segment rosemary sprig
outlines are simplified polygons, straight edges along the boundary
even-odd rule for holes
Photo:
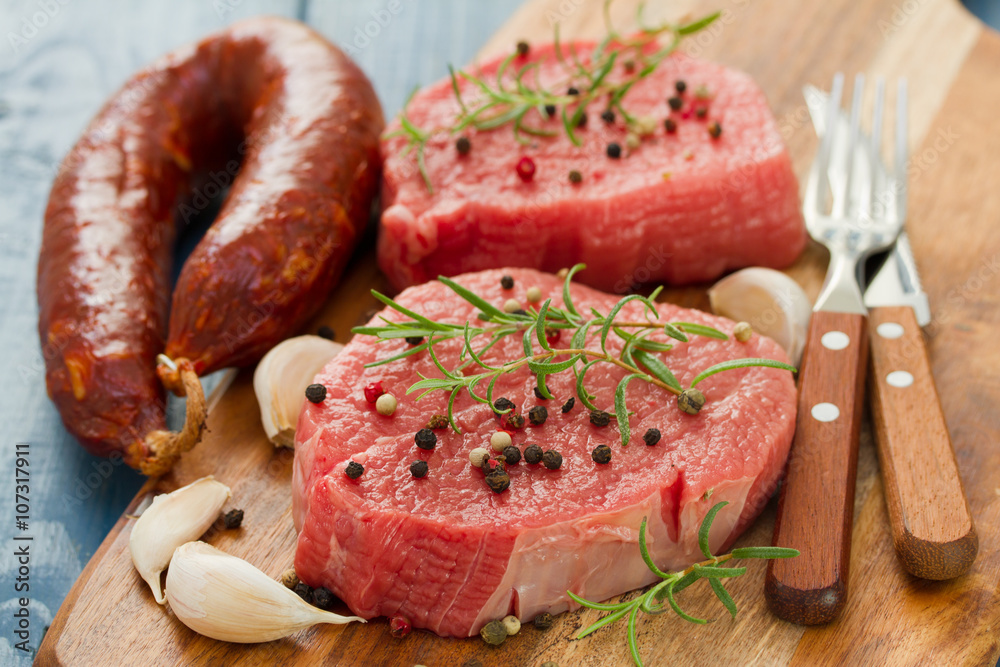
[[[409,319],[393,321],[383,317],[381,326],[354,327],[353,333],[374,336],[383,341],[404,338],[424,338],[420,344],[392,356],[369,363],[366,367],[375,367],[426,351],[442,377],[423,376],[407,389],[407,394],[418,393],[416,401],[437,390],[449,393],[448,417],[454,432],[461,432],[454,419],[453,408],[457,397],[465,390],[473,400],[494,407],[493,391],[498,379],[526,367],[535,376],[541,395],[552,398],[547,386],[547,377],[569,371],[575,373],[577,397],[588,410],[602,410],[592,402],[595,396],[586,389],[586,374],[597,363],[609,363],[626,372],[615,390],[613,410],[607,410],[618,422],[622,445],[627,445],[631,434],[626,389],[633,380],[644,381],[682,399],[689,392],[697,392],[694,387],[706,378],[720,372],[753,366],[765,366],[796,372],[793,366],[769,359],[749,358],[728,360],[702,370],[685,390],[661,356],[669,353],[675,345],[648,339],[649,334],[660,331],[680,343],[688,343],[692,335],[727,341],[726,334],[712,327],[690,322],[661,322],[655,299],[660,290],[655,290],[650,297],[630,294],[617,302],[606,315],[593,308],[587,318],[575,307],[569,286],[575,274],[586,267],[579,263],[568,271],[563,284],[563,308],[555,307],[549,299],[536,309],[509,314],[448,277],[438,279],[464,300],[478,308],[477,323],[458,324],[434,321],[373,290],[372,294],[380,301]],[[501,338],[521,335],[524,355],[503,363],[491,362],[485,355]],[[451,370],[441,362],[435,350],[436,344],[459,338],[463,344],[459,366]],[[642,303],[646,318],[643,322],[618,319],[622,309],[631,302]],[[572,331],[569,347],[558,347],[549,343],[547,332],[556,330]],[[612,334],[624,341],[618,354],[609,351],[607,341]],[[599,334],[599,348],[587,347],[589,334]],[[471,366],[477,367],[480,372],[465,372]],[[485,343],[477,348],[477,342],[484,339]]]
[[[584,61],[572,46],[566,50],[560,40],[558,22],[555,27],[553,42],[556,59],[567,74],[556,83],[548,87],[542,83],[537,61],[516,67],[519,55],[515,50],[501,62],[494,80],[449,65],[451,87],[460,108],[450,126],[428,129],[418,128],[407,116],[408,101],[400,115],[400,128],[387,136],[406,136],[407,142],[403,155],[414,152],[418,169],[430,193],[434,190],[424,159],[426,147],[431,137],[441,134],[454,135],[470,127],[483,132],[511,126],[515,140],[522,144],[530,144],[533,138],[550,138],[559,134],[536,124],[551,119],[550,110],[555,109],[566,135],[575,146],[583,145],[575,130],[579,127],[588,108],[594,101],[605,100],[605,109],[617,111],[630,129],[636,128],[637,120],[622,104],[634,85],[654,72],[660,64],[678,48],[684,38],[705,29],[721,15],[717,12],[687,24],[665,23],[654,26],[647,25],[642,18],[643,4],[637,8],[638,34],[625,37],[615,29],[610,19],[610,0],[605,0],[604,13],[607,34]],[[463,96],[460,80],[468,82],[477,95]],[[612,76],[616,64],[628,63],[623,76]],[[579,93],[573,96],[567,92],[571,86]],[[666,36],[665,45],[659,46]]]
[[[737,612],[736,604],[724,585],[723,580],[744,575],[747,567],[732,567],[722,565],[731,559],[766,559],[794,557],[800,555],[798,550],[779,547],[743,547],[735,549],[728,554],[716,556],[711,553],[708,540],[711,526],[718,512],[728,503],[724,501],[712,507],[705,517],[700,527],[698,536],[699,546],[706,559],[677,572],[663,572],[656,566],[649,553],[646,538],[647,519],[644,517],[640,526],[639,545],[641,555],[648,568],[662,580],[646,590],[637,598],[619,603],[598,603],[587,600],[567,591],[571,598],[584,607],[611,613],[581,631],[575,638],[579,640],[616,621],[627,617],[627,640],[634,663],[639,667],[644,666],[638,650],[636,624],[639,611],[651,615],[659,615],[670,609],[683,619],[696,624],[707,624],[708,620],[692,616],[682,609],[676,599],[676,594],[701,579],[706,579],[716,596],[735,619]]]

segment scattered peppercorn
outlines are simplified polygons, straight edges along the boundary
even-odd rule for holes
[[[345,468],[345,473],[347,477],[353,480],[358,478],[362,475],[364,471],[364,467],[360,464],[351,460]]]
[[[552,104],[548,104],[544,106],[545,113],[549,117],[553,117],[556,112],[556,106]]]
[[[426,450],[433,450],[437,443],[437,438],[435,433],[429,428],[422,428],[415,435],[415,444],[420,448]]]
[[[603,121],[609,124],[615,122],[615,113],[611,109],[607,109],[601,113],[601,117]]]
[[[667,101],[669,106],[671,110],[675,111],[679,111],[683,106],[683,99],[677,96],[671,96]]]
[[[439,430],[447,428],[449,424],[448,418],[444,415],[438,414],[434,414],[430,419],[427,424],[426,428],[435,430]]]
[[[364,389],[364,394],[367,401],[372,404],[375,404],[380,396],[385,393],[381,380],[377,382],[369,383]]]
[[[605,427],[609,425],[610,421],[610,414],[601,410],[595,410],[590,412],[589,420],[594,426]]]
[[[528,288],[526,294],[526,298],[529,303],[537,303],[541,302],[542,297],[542,293],[540,288],[536,286],[532,286]]]
[[[576,170],[571,170],[569,173],[569,181],[574,184],[578,184],[582,182],[582,175],[580,171]]]
[[[408,617],[401,615],[395,615],[390,618],[390,634],[395,638],[401,638],[407,636],[412,630],[412,625]]]
[[[314,605],[323,610],[328,610],[333,606],[335,598],[331,591],[325,587],[317,587],[313,592]]]
[[[490,438],[490,445],[495,452],[503,452],[505,448],[512,445],[512,439],[510,434],[502,430],[500,430],[493,433]]]
[[[571,411],[575,405],[575,397],[570,397],[563,405],[561,408],[561,413],[565,414]]]
[[[551,345],[555,345],[560,339],[562,334],[562,330],[555,328],[545,328],[545,334],[547,342]]]
[[[679,94],[683,94],[686,90],[687,86],[685,80],[677,80],[674,85],[676,90]]]
[[[601,444],[592,451],[592,457],[593,461],[599,464],[606,464],[610,462],[612,455],[611,447]]]
[[[545,630],[551,627],[554,619],[551,613],[543,612],[535,617],[533,623],[535,627],[541,630]]]
[[[335,333],[334,329],[325,325],[320,327],[317,332],[317,335],[323,338],[330,340],[335,340]]]
[[[495,470],[486,475],[485,480],[491,490],[498,494],[503,492],[509,488],[510,484],[510,476],[503,470]]]
[[[550,470],[555,470],[560,468],[562,464],[563,458],[561,454],[554,450],[548,450],[543,453],[542,459],[543,465]]]
[[[383,416],[392,416],[397,408],[398,403],[396,398],[391,393],[385,393],[377,399],[375,406],[378,413]]]
[[[409,469],[412,476],[419,479],[425,477],[428,473],[429,467],[426,461],[420,460],[415,460],[410,464]]]
[[[664,126],[667,133],[675,133],[677,129],[677,123],[671,118],[667,118],[664,122]]]
[[[294,568],[289,568],[281,574],[281,582],[286,588],[293,589],[300,582]]]
[[[683,391],[678,397],[678,406],[685,413],[694,415],[698,413],[705,402],[704,394],[695,388],[690,388]]]
[[[536,171],[536,167],[534,161],[528,156],[521,157],[516,166],[516,171],[519,178],[526,183],[532,181]]]
[[[696,118],[703,119],[707,117],[708,110],[707,107],[701,106],[696,109],[695,112]]]
[[[714,121],[708,125],[708,130],[709,134],[713,139],[717,139],[721,136],[722,130],[720,123],[718,121]]]
[[[311,402],[315,404],[321,403],[326,397],[327,391],[325,386],[321,384],[310,384],[306,389],[305,394],[306,398]]]
[[[482,638],[487,644],[496,646],[502,644],[508,635],[506,629],[500,620],[489,621],[481,630],[480,634]]]
[[[488,456],[482,460],[480,467],[485,476],[498,471],[505,472],[506,466],[506,461],[501,456],[493,457]]]
[[[471,150],[471,142],[468,137],[463,135],[456,140],[455,145],[457,152],[461,155],[467,155]]]
[[[508,313],[512,314],[516,312],[521,309],[520,304],[516,299],[510,297],[504,304],[503,310]]]
[[[527,311],[526,311],[522,308],[518,308],[512,311],[511,310],[511,314],[518,315],[527,315]]]
[[[225,514],[223,518],[225,529],[230,530],[240,528],[244,517],[244,511],[241,509],[232,509]]]
[[[523,40],[517,41],[516,48],[517,54],[522,57],[526,57],[530,51],[530,47],[528,43]]]
[[[710,99],[711,95],[707,87],[703,84],[697,87],[695,91],[695,96],[699,99]]]
[[[538,386],[533,387],[533,392],[537,400],[547,400],[543,394],[542,393]]]
[[[576,125],[577,128],[581,128],[586,127],[588,121],[588,117],[585,112],[581,112],[577,118]]]
[[[525,420],[524,416],[518,413],[508,413],[504,416],[505,424],[515,429],[519,429],[523,428],[525,424]]]
[[[649,428],[642,437],[644,441],[647,446],[654,446],[659,442],[661,438],[661,434],[659,430],[655,428]]]
[[[608,156],[613,159],[617,159],[620,158],[622,150],[620,144],[612,142],[607,145],[606,152]]]
[[[626,73],[630,73],[634,72],[635,68],[635,62],[632,60],[627,60],[623,63],[623,67]]]
[[[526,462],[530,464],[538,464],[543,459],[543,450],[536,444],[530,444],[524,450],[523,455]]]
[[[749,341],[753,334],[753,330],[751,325],[745,321],[741,321],[736,324],[733,330],[734,337],[740,342],[745,342]]]
[[[512,289],[514,286],[514,279],[509,275],[505,275],[501,277],[501,285],[503,289],[508,290]]]
[[[640,145],[640,140],[639,135],[633,132],[626,133],[625,144],[627,148],[631,151],[637,149]]]
[[[508,635],[511,636],[515,635],[520,631],[521,624],[518,618],[513,615],[508,615],[502,619],[501,623],[502,623]]]
[[[516,465],[521,459],[521,452],[515,445],[509,445],[503,449],[502,454],[508,465]]]
[[[293,588],[293,591],[300,596],[303,600],[309,604],[313,604],[313,593],[312,588],[303,582],[299,581]]]
[[[571,96],[575,96],[579,95],[579,90],[575,87],[569,87],[567,91],[567,94]]]
[[[531,424],[537,426],[544,424],[548,416],[547,408],[543,406],[535,406],[530,409],[528,413],[528,417]]]
[[[411,346],[415,346],[419,345],[423,342],[424,338],[420,336],[405,337],[405,342]]]
[[[481,468],[485,460],[489,458],[489,452],[486,448],[475,448],[470,451],[469,458],[471,465],[477,468]]]
[[[515,409],[516,405],[509,399],[505,397],[496,398],[493,404],[494,410],[497,412],[507,411],[511,411]]]

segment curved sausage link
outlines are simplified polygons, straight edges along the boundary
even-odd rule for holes
[[[342,52],[304,25],[281,18],[247,20],[170,54],[138,73],[105,105],[68,156],[53,185],[46,214],[38,276],[39,330],[46,358],[48,390],[70,432],[93,454],[123,453],[131,466],[158,471],[157,451],[178,450],[180,442],[164,447],[164,390],[156,374],[156,355],[164,351],[168,312],[170,260],[178,226],[190,221],[223,187],[232,186],[216,222],[186,262],[174,294],[169,330],[168,357],[189,359],[196,373],[250,362],[294,330],[319,308],[342,270],[366,222],[379,177],[378,136],[383,126],[382,112],[368,80]],[[183,431],[197,439],[200,427]],[[173,389],[184,391],[175,377]]]

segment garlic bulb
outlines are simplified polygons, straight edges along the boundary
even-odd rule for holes
[[[812,304],[797,282],[785,274],[775,270],[758,267],[752,267],[735,272],[716,283],[708,293],[713,312],[734,320],[748,322],[754,331],[773,339],[785,349],[793,364],[799,363],[805,342]]]
[[[295,428],[304,399],[304,391],[324,365],[343,349],[343,345],[318,336],[304,335],[283,341],[265,354],[255,370],[253,384],[260,408],[262,424],[269,440],[277,446],[293,447]]]
[[[255,643],[276,640],[318,623],[345,624],[354,621],[366,622],[360,617],[340,615],[311,606],[292,591],[246,561],[199,541],[186,543],[175,550],[167,576],[166,593],[171,609],[177,618],[195,632],[217,640],[240,643]]]
[[[160,575],[167,566],[174,551],[177,547],[201,536],[217,519],[224,504],[231,494],[229,487],[217,481],[210,475],[167,494],[162,494],[154,498],[151,505],[141,514],[132,529],[129,542],[130,553],[135,568],[150,587],[157,602],[162,605],[165,601],[161,586]]]

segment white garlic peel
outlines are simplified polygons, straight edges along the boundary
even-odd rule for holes
[[[787,353],[793,364],[798,365],[805,344],[812,305],[808,297],[797,282],[785,274],[775,270],[761,267],[750,267],[736,272],[722,279],[710,288],[708,294],[713,312],[737,321],[747,321],[752,327],[753,331],[774,339]]]
[[[355,616],[343,616],[309,605],[295,593],[246,561],[199,541],[186,543],[175,550],[167,575],[166,594],[173,614],[189,628],[200,634],[218,640],[237,643],[256,643],[277,640],[318,623],[341,624],[366,620]]]
[[[254,374],[254,389],[260,408],[262,424],[269,440],[277,446],[294,447],[294,435],[297,422],[304,400],[304,391],[327,362],[343,349],[343,345],[318,336],[304,335],[285,340],[266,353],[259,363]]]
[[[232,494],[229,487],[217,481],[210,475],[169,493],[160,495],[154,498],[151,505],[140,515],[132,529],[129,541],[129,547],[133,565],[150,587],[156,600],[160,605],[165,602],[160,580],[162,571],[166,569],[173,553],[178,546],[200,537],[217,519],[223,506]]]

